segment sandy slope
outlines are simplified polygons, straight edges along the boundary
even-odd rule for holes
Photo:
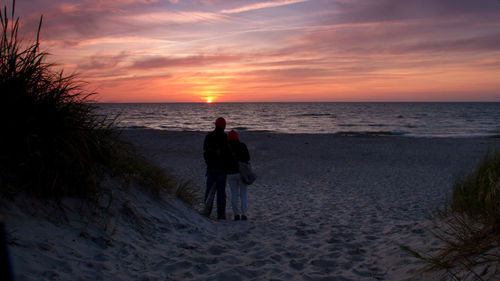
[[[114,194],[112,212],[114,218],[96,225],[87,223],[96,219],[89,210],[85,211],[91,219],[82,218],[77,204],[69,200],[65,202],[69,223],[56,216],[50,222],[40,218],[49,213],[58,213],[54,208],[20,198],[14,203],[3,199],[0,211],[7,215],[6,223],[11,231],[11,252],[18,280],[308,280],[426,280],[413,274],[418,264],[398,248],[399,243],[419,247],[433,243],[423,230],[428,212],[441,205],[449,194],[453,178],[459,174],[471,170],[486,151],[500,145],[499,139],[427,139],[388,137],[342,137],[330,135],[289,135],[242,132],[239,137],[248,145],[258,180],[249,190],[249,222],[218,221],[201,217],[178,201],[165,197],[158,201],[132,190]],[[157,163],[192,183],[201,193],[204,188],[204,166],[201,149],[205,133],[132,130],[124,132],[123,137],[139,146],[142,152]],[[228,200],[228,217],[232,217]]]

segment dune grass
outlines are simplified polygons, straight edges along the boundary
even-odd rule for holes
[[[47,53],[40,50],[39,36],[43,17],[41,17],[35,42],[23,43],[18,39],[19,19],[15,17],[15,1],[13,1],[12,12],[8,13],[7,6],[0,13],[1,26],[0,51],[0,119],[3,125],[0,140],[0,191],[3,195],[24,192],[35,196],[57,200],[66,196],[94,199],[99,196],[99,184],[104,176],[111,174],[136,183],[155,194],[166,191],[185,199],[188,203],[195,196],[186,191],[186,184],[178,184],[162,169],[154,165],[134,151],[133,147],[120,141],[114,118],[96,114],[96,105],[92,103],[92,97],[95,93],[85,91],[82,83],[73,75],[66,75],[61,71],[54,71],[55,66],[46,62]],[[182,189],[181,196],[178,189]]]
[[[441,273],[442,280],[500,280],[500,150],[487,155],[479,164],[472,173],[455,181],[453,189],[453,197],[443,210],[438,211],[434,227],[431,232],[441,243],[440,247],[429,249],[426,254],[419,253],[406,247],[409,252],[425,262],[424,271]]]
[[[32,43],[24,44],[18,39],[19,19],[14,20],[14,6],[10,20],[6,6],[0,14],[2,32],[0,42],[0,86],[2,90],[0,96],[0,117],[3,123],[0,150],[2,178],[2,189],[12,186],[40,196],[48,196],[85,195],[95,191],[97,177],[102,167],[108,165],[107,160],[114,151],[113,147],[117,139],[113,126],[113,122],[104,117],[93,114],[93,106],[89,103],[93,93],[86,93],[82,88],[83,84],[78,82],[73,75],[65,76],[62,71],[58,72],[53,71],[54,66],[45,62],[47,53],[40,51],[39,36],[42,21],[41,17],[36,40]]]
[[[116,145],[120,147],[114,157],[113,166],[110,170],[113,175],[121,178],[128,182],[133,182],[140,186],[144,190],[149,192],[155,196],[159,196],[162,192],[166,192],[180,199],[193,208],[201,199],[197,197],[197,193],[190,181],[184,181],[168,173],[162,168],[156,165],[136,151],[136,149],[130,144],[121,142]]]

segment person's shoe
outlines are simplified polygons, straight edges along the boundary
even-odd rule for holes
[[[235,215],[234,218],[235,221],[239,221],[240,219],[240,215]]]
[[[241,220],[246,221],[247,220],[247,216],[246,215],[242,215],[241,218]]]

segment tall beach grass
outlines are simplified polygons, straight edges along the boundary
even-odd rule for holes
[[[40,51],[39,35],[42,23],[42,16],[40,20],[36,40],[30,43],[23,43],[18,39],[19,21],[14,15],[15,1],[10,16],[6,7],[0,12],[2,33],[0,40],[0,117],[3,125],[0,129],[3,135],[0,139],[1,181],[3,191],[10,189],[20,189],[39,196],[57,197],[69,195],[85,196],[94,191],[100,170],[108,164],[116,139],[112,121],[93,114],[93,106],[89,103],[93,93],[86,93],[82,88],[82,83],[78,82],[74,76],[54,71],[54,66],[45,62],[47,53]]]
[[[419,253],[406,247],[412,254],[425,262],[424,271],[440,273],[442,280],[500,280],[500,150],[485,156],[473,172],[456,180],[453,189],[453,196],[444,209],[437,213],[436,220],[431,232],[441,243],[439,247],[430,249],[425,253]]]
[[[129,181],[134,181],[143,188],[156,194],[164,190],[178,196],[189,203],[195,195],[187,191],[186,184],[178,184],[162,169],[154,165],[135,151],[132,146],[121,141],[113,118],[96,114],[95,106],[92,102],[92,98],[95,93],[85,91],[81,82],[73,75],[66,75],[62,71],[55,71],[55,66],[46,62],[47,53],[40,50],[39,38],[43,17],[40,18],[36,37],[33,42],[22,42],[18,39],[19,19],[15,17],[15,0],[11,12],[5,7],[0,12],[1,27],[0,50],[0,119],[1,123],[0,152],[0,193],[5,195],[23,192],[39,197],[58,199],[68,196],[73,196],[90,199],[99,196],[99,184],[104,175],[116,176]],[[178,187],[184,192],[179,193]]]

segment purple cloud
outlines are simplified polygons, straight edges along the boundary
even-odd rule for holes
[[[237,61],[241,60],[241,57],[234,55],[200,55],[198,56],[192,56],[179,58],[165,57],[160,56],[137,60],[132,66],[133,69],[146,69],[157,68],[180,67],[199,67],[208,65],[212,65],[221,63]]]

